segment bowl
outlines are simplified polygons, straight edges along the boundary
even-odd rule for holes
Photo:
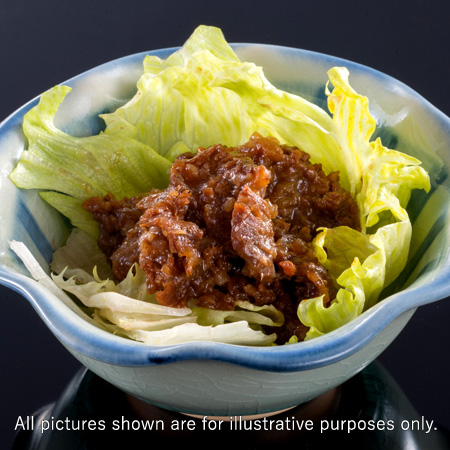
[[[113,335],[95,327],[76,314],[44,287],[33,280],[23,265],[9,249],[9,240],[23,241],[47,271],[53,249],[64,242],[68,234],[67,222],[41,200],[36,190],[18,190],[8,178],[24,147],[24,138],[21,128],[24,114],[38,103],[39,98],[34,98],[0,124],[0,195],[2,202],[0,213],[0,282],[23,295],[62,345],[87,368],[131,396],[162,408],[191,415],[223,417],[268,415],[309,401],[339,386],[374,360],[397,336],[419,306],[445,298],[450,294],[449,260],[450,206],[448,171],[450,167],[450,120],[418,94],[397,80],[370,68],[334,57],[298,49],[261,44],[234,44],[233,48],[242,59],[262,66],[268,79],[278,87],[297,93],[326,108],[325,86],[328,68],[345,65],[350,71],[352,87],[369,98],[372,115],[377,119],[378,133],[385,145],[420,158],[430,175],[432,188],[428,194],[414,190],[408,209],[413,225],[413,235],[408,263],[400,277],[383,292],[379,302],[353,321],[326,335],[297,344],[268,347],[253,347],[207,342],[194,342],[177,345],[153,347]],[[164,59],[176,49],[170,48],[127,56],[95,68],[67,81],[73,89],[56,115],[57,125],[73,135],[88,135],[100,131],[99,114],[113,110],[127,101],[135,92],[144,56],[151,53]]]

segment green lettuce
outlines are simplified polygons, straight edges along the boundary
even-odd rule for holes
[[[412,230],[406,208],[413,189],[430,190],[429,177],[417,159],[383,146],[381,139],[373,139],[376,123],[369,110],[368,99],[354,91],[349,82],[349,71],[342,66],[329,70],[328,112],[297,95],[278,89],[267,80],[261,68],[252,63],[240,61],[217,27],[199,26],[181,49],[164,59],[149,55],[143,61],[143,72],[138,82],[136,95],[114,112],[101,115],[105,123],[105,131],[96,136],[73,137],[56,128],[54,117],[69,88],[59,85],[43,95],[39,104],[26,115],[23,127],[29,143],[11,177],[18,187],[39,189],[43,198],[71,220],[74,227],[73,240],[56,252],[52,267],[58,275],[53,280],[61,288],[83,299],[84,305],[93,310],[93,317],[104,327],[117,334],[151,343],[165,343],[196,339],[209,339],[268,346],[275,339],[262,333],[263,325],[281,326],[283,317],[272,307],[257,308],[249,304],[240,304],[235,311],[208,311],[194,307],[182,317],[145,316],[134,301],[156,302],[145,295],[145,280],[137,267],[125,282],[114,284],[95,254],[81,261],[79,241],[96,238],[97,226],[80,204],[89,196],[111,193],[119,197],[128,197],[166,185],[171,162],[180,154],[219,143],[230,146],[244,144],[254,132],[275,137],[283,144],[296,146],[309,153],[313,162],[321,163],[325,172],[340,171],[340,183],[356,198],[361,218],[361,232],[344,227],[321,230],[313,242],[317,257],[330,273],[337,288],[337,298],[325,308],[322,297],[304,300],[299,304],[298,317],[309,329],[307,340],[332,331],[358,316],[377,301],[381,291],[399,275],[406,263]],[[127,297],[131,303],[126,311],[115,310],[110,306],[120,304],[126,309]],[[238,329],[242,332],[242,340],[232,338]],[[92,275],[92,268],[98,264],[97,271]]]
[[[300,320],[310,328],[307,339],[329,332],[352,320],[376,302],[383,288],[396,279],[405,266],[411,241],[412,227],[406,209],[412,189],[430,189],[429,177],[416,158],[384,147],[379,139],[371,141],[376,125],[375,119],[371,116],[367,98],[356,93],[349,84],[347,68],[334,68],[329,71],[330,82],[335,86],[332,92],[327,89],[329,110],[333,115],[334,133],[349,163],[347,168],[355,182],[354,189],[360,214],[362,233],[343,227],[323,230],[316,238],[314,243],[319,260],[328,270],[339,288],[336,298],[328,308],[324,307],[322,298],[307,299],[300,303],[298,312]]]
[[[10,179],[20,188],[42,190],[41,196],[49,203],[71,220],[73,225],[95,236],[98,228],[91,216],[81,207],[83,200],[92,196],[103,196],[110,193],[118,198],[131,197],[150,190],[154,187],[164,187],[167,183],[171,163],[151,148],[138,141],[119,135],[113,137],[103,133],[98,135],[83,137],[75,137],[63,132],[55,126],[54,120],[57,110],[72,88],[65,86],[57,86],[43,94],[38,105],[30,110],[24,117],[23,130],[28,142],[28,148],[23,151],[16,167],[10,175]]]
[[[341,182],[345,188],[351,189],[351,181],[346,170],[347,162],[333,134],[333,120],[326,111],[300,97],[278,89],[267,80],[261,68],[252,63],[240,61],[223,37],[219,29],[211,27],[199,27],[181,49],[164,61],[155,56],[147,56],[144,61],[145,71],[138,82],[138,92],[129,102],[112,113],[101,115],[106,124],[105,133],[109,135],[125,135],[145,144],[171,160],[185,151],[197,152],[198,147],[207,147],[219,143],[230,146],[246,143],[253,132],[273,136],[284,143],[298,146],[310,154],[313,160],[321,162],[326,172],[338,170],[342,173]]]

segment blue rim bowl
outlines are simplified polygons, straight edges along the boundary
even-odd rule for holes
[[[53,248],[64,241],[68,231],[65,221],[41,200],[36,191],[20,191],[7,178],[24,148],[24,138],[21,129],[24,114],[37,104],[39,97],[32,100],[3,121],[0,126],[0,194],[3,206],[0,212],[0,282],[22,294],[28,300],[51,331],[64,346],[87,366],[130,393],[151,402],[152,397],[117,380],[125,375],[110,376],[108,367],[137,369],[175,364],[185,361],[213,361],[225,364],[228,370],[236,369],[283,374],[298,373],[329,368],[350,361],[355,354],[363,355],[348,372],[348,377],[360,370],[386,348],[405,325],[417,307],[446,297],[450,294],[449,217],[450,120],[418,94],[402,83],[373,69],[343,59],[299,49],[259,44],[234,44],[233,48],[241,58],[262,66],[268,79],[277,86],[300,94],[321,106],[326,107],[325,86],[329,67],[345,65],[350,71],[350,80],[355,89],[369,98],[371,111],[378,121],[378,134],[386,145],[420,158],[431,177],[432,187],[431,193],[414,192],[408,209],[413,225],[413,237],[408,264],[400,278],[383,292],[381,300],[354,321],[322,337],[298,344],[264,348],[233,345],[209,342],[194,342],[177,345],[153,347],[118,337],[95,328],[71,311],[47,290],[31,279],[23,265],[10,251],[8,241],[15,240],[24,242],[47,270]],[[64,82],[73,89],[63,104],[57,118],[61,127],[74,134],[91,134],[99,131],[98,114],[116,109],[134,94],[144,55],[151,54],[164,58],[177,49],[171,48],[131,55],[102,65]],[[168,405],[161,399],[153,402],[172,409],[194,413],[218,413],[243,412],[238,408],[195,408],[175,404]],[[246,412],[257,413],[292,405],[286,401],[249,408]],[[290,402],[298,403],[319,394],[314,392]],[[335,383],[328,383],[319,393],[344,380],[338,376]]]

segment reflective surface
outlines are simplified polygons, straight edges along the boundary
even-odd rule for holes
[[[61,449],[98,448],[98,442],[102,442],[102,448],[137,445],[144,439],[151,440],[152,445],[166,444],[191,443],[201,447],[209,442],[218,440],[225,445],[231,445],[235,442],[269,449],[275,445],[296,445],[301,441],[303,448],[317,448],[326,445],[345,445],[349,448],[380,449],[432,449],[437,450],[450,448],[450,433],[438,424],[419,415],[414,409],[397,384],[379,363],[373,363],[349,381],[316,399],[283,413],[269,417],[250,420],[240,417],[231,417],[227,420],[198,419],[163,410],[127,396],[86,369],[79,370],[57,401],[42,408],[33,415],[22,418],[14,443],[13,449]]]

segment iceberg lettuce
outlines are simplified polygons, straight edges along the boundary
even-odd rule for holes
[[[53,117],[70,88],[58,86],[43,95],[38,106],[25,115],[24,130],[29,143],[11,177],[18,187],[42,189],[42,197],[70,219],[75,228],[72,242],[56,252],[53,267],[58,274],[52,279],[63,289],[74,294],[94,310],[93,317],[105,327],[121,335],[151,343],[163,343],[202,339],[218,339],[224,342],[269,345],[275,340],[261,332],[263,325],[280,326],[283,320],[273,307],[256,308],[252,305],[240,305],[235,312],[207,311],[194,307],[176,319],[154,312],[143,315],[139,301],[154,305],[154,299],[146,297],[144,278],[137,267],[125,282],[117,284],[88,273],[98,259],[91,254],[87,261],[79,261],[80,242],[96,236],[97,226],[80,205],[89,196],[111,193],[119,197],[130,196],[165,185],[171,162],[180,154],[219,143],[230,146],[242,145],[254,132],[275,137],[283,144],[296,146],[309,153],[313,162],[321,163],[325,172],[339,171],[341,184],[356,198],[361,220],[361,232],[345,227],[322,229],[314,240],[316,255],[332,276],[337,289],[337,297],[327,308],[321,298],[305,299],[299,304],[298,317],[309,329],[306,339],[310,339],[331,331],[355,318],[378,300],[381,291],[399,275],[406,264],[412,229],[406,209],[412,189],[430,190],[429,177],[418,160],[408,155],[384,147],[380,139],[373,139],[376,123],[369,110],[368,99],[354,91],[350,84],[348,69],[334,66],[329,72],[329,84],[326,89],[329,113],[297,95],[278,89],[267,80],[261,68],[252,63],[240,61],[217,27],[199,26],[181,49],[164,60],[148,55],[143,62],[143,73],[138,82],[136,95],[114,112],[101,115],[106,125],[105,130],[97,136],[75,138],[55,128]],[[112,305],[126,305],[128,297],[130,310],[116,311]],[[242,332],[241,340],[232,337]]]
[[[405,266],[410,245],[412,227],[406,209],[412,189],[430,189],[429,177],[416,158],[384,147],[379,139],[371,140],[376,124],[369,110],[368,99],[354,91],[348,81],[349,71],[345,68],[334,68],[329,71],[330,82],[335,86],[332,92],[327,89],[329,111],[333,114],[334,134],[348,162],[347,168],[352,184],[351,190],[355,194],[360,214],[362,233],[343,227],[322,230],[314,242],[319,261],[327,268],[339,288],[336,298],[328,308],[324,307],[321,298],[307,299],[300,303],[298,312],[300,320],[310,328],[306,338],[315,337],[333,330],[353,319],[376,302],[383,288],[396,279]]]
[[[20,188],[31,188],[41,190],[41,195],[44,199],[72,221],[73,225],[93,235],[97,234],[97,225],[92,218],[81,206],[84,199],[98,195],[102,196],[111,193],[118,198],[129,197],[148,191],[154,187],[162,187],[166,185],[171,164],[168,160],[141,142],[119,135],[113,137],[103,133],[98,135],[83,137],[75,137],[63,132],[55,126],[54,119],[60,105],[72,89],[67,86],[56,86],[43,94],[38,105],[30,110],[24,117],[23,130],[28,142],[28,148],[23,151],[16,167],[10,175],[10,179]]]

